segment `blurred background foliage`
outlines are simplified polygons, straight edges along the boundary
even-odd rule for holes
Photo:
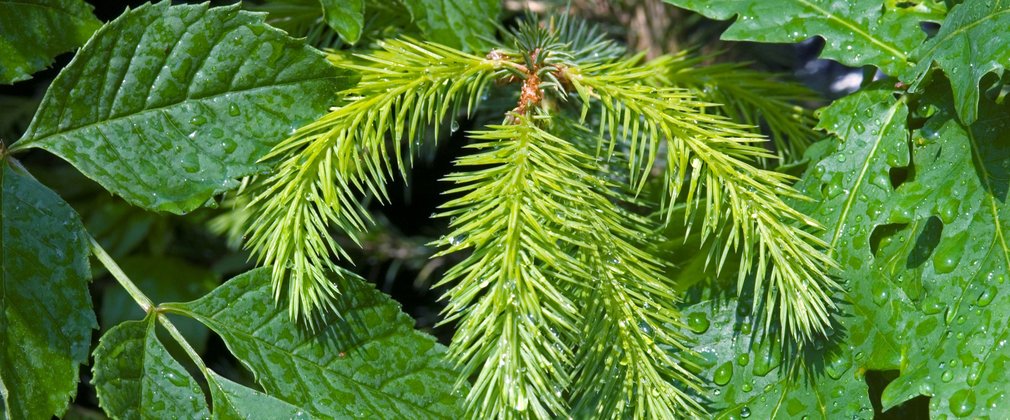
[[[23,163],[46,184],[55,190],[79,212],[88,230],[155,301],[185,301],[202,295],[227,278],[252,268],[248,253],[241,248],[241,219],[249,215],[230,209],[241,202],[234,192],[207,203],[206,207],[185,216],[146,212],[114,197],[61,160],[35,150],[23,156]],[[435,328],[443,303],[438,300],[444,291],[430,288],[462,255],[431,258],[436,248],[427,245],[446,231],[446,220],[429,218],[449,198],[439,193],[447,188],[440,180],[452,170],[452,163],[467,142],[464,133],[495,121],[515,103],[502,95],[490,95],[502,103],[486,102],[482,113],[467,119],[461,114],[452,124],[449,140],[434,146],[426,142],[406,182],[396,177],[388,205],[368,204],[377,222],[358,247],[337,235],[356,264],[352,269],[403,304],[403,309],[417,320],[417,326],[447,344],[452,335],[452,324]],[[690,51],[706,62],[746,63],[746,68],[771,72],[798,80],[828,100],[859,88],[865,72],[815,58],[822,44],[816,37],[798,45],[731,43],[717,39],[728,23],[712,21],[656,0],[503,0],[503,26],[526,13],[557,13],[564,10],[601,26],[614,39],[627,45],[630,51],[644,51],[649,56]],[[353,46],[346,43],[323,21],[319,0],[272,0],[247,2],[245,7],[270,13],[269,22],[322,49],[341,50],[367,48],[379,39],[421,33],[403,6],[397,1],[368,1],[362,37]],[[42,93],[73,54],[63,54],[54,65],[28,81],[0,87],[0,141],[9,144],[21,136],[40,102]],[[686,236],[682,227],[669,227],[663,248],[677,266],[675,275],[685,292],[695,283],[717,281],[705,269],[698,232]],[[91,285],[102,328],[143,315],[101,269],[99,264],[92,264],[96,279]],[[249,377],[230,356],[222,342],[197,323],[178,322],[179,327],[213,369],[233,378]],[[81,390],[67,418],[102,418],[89,380],[90,370],[82,369]],[[144,1],[91,1],[97,16],[106,22]],[[643,199],[659,201],[659,188],[646,188]],[[729,266],[726,290],[732,289],[735,279]],[[789,166],[797,175],[804,162],[792,162]],[[812,109],[822,104],[813,100],[805,105]]]

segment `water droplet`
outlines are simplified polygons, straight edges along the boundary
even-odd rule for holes
[[[460,126],[457,120],[453,119],[450,124],[450,133],[454,133],[459,130]]]
[[[979,295],[976,302],[978,306],[984,307],[991,303],[998,291],[994,286],[989,286]]]
[[[702,334],[709,328],[710,324],[705,313],[701,312],[691,313],[688,317],[688,327],[694,332],[698,334]]]
[[[730,381],[733,375],[733,364],[731,361],[727,361],[718,367],[715,371],[713,377],[713,382],[720,386],[725,385]]]
[[[753,387],[748,381],[741,386],[743,392],[751,392],[753,388]]]
[[[872,283],[872,300],[876,305],[881,306],[885,304],[889,301],[889,295],[888,286],[886,282],[881,281],[877,281]]]
[[[191,118],[190,123],[197,126],[201,126],[207,122],[207,118],[201,115],[198,115]]]
[[[740,416],[743,418],[747,418],[750,416],[751,412],[749,408],[745,406],[745,407],[742,408],[740,412]]]
[[[976,402],[976,398],[974,392],[970,389],[963,389],[954,393],[950,398],[949,403],[951,412],[958,417],[965,417],[970,415],[974,410]]]
[[[741,366],[745,366],[750,363],[748,362],[750,361],[750,357],[749,353],[742,353],[736,357],[736,362]]]
[[[240,109],[237,104],[231,103],[233,104],[230,104],[228,109],[229,111],[229,115],[234,116],[239,116],[241,113]]]
[[[851,366],[851,361],[842,351],[835,351],[830,358],[825,368],[826,373],[832,378],[838,380]]]
[[[942,382],[946,383],[950,382],[953,378],[953,373],[950,369],[946,370],[942,373],[940,378]]]

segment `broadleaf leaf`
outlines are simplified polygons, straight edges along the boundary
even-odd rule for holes
[[[428,40],[456,48],[461,48],[478,51],[487,44],[486,39],[493,39],[495,27],[500,11],[500,1],[494,0],[401,0],[413,17],[414,21],[426,36]]]
[[[334,30],[347,42],[352,44],[358,41],[362,32],[364,24],[364,16],[365,4],[364,0],[320,0],[323,10],[324,17],[327,24]]]
[[[723,1],[697,0],[664,0],[669,3],[697,12],[709,18],[723,20],[737,18],[722,35],[722,39],[763,42],[799,42],[814,36],[820,36],[827,42],[820,56],[851,66],[875,65],[888,74],[898,76],[908,75],[914,65],[909,59],[909,53],[921,44],[926,35],[919,27],[919,15],[885,8],[879,0],[745,0]]]
[[[430,336],[413,330],[413,321],[390,299],[359,279],[349,278],[340,285],[341,292],[335,303],[343,319],[329,313],[314,333],[293,322],[286,316],[287,308],[275,303],[268,269],[257,269],[236,277],[201,299],[187,303],[162,305],[171,311],[195,318],[220,335],[232,353],[251,371],[267,393],[290,404],[306,408],[324,417],[423,418],[444,417],[459,418],[463,396],[452,390],[458,374],[443,360],[445,349]]]
[[[700,364],[704,369],[700,375],[713,384],[707,392],[715,418],[793,419],[797,418],[822,419],[848,418],[857,419],[870,419],[874,416],[862,370],[851,368],[853,355],[840,350],[837,344],[819,344],[820,350],[809,349],[796,358],[784,347],[779,334],[765,334],[751,329],[752,321],[746,306],[740,307],[735,303],[718,303],[714,301],[704,301],[683,309],[687,323],[696,333],[697,344],[694,349],[700,357]],[[827,359],[827,364],[818,362]]]
[[[976,121],[980,92],[979,85],[983,77],[992,72],[1002,72],[1010,62],[1010,41],[1002,34],[1010,24],[1010,1],[1003,0],[993,1],[969,1],[954,7],[943,22],[938,33],[915,51],[914,56],[919,62],[915,73],[920,77],[924,76],[934,62],[945,72],[952,86],[958,115],[968,124]]]
[[[208,418],[210,414],[202,390],[196,381],[179,362],[172,358],[155,334],[156,314],[152,314],[143,320],[124,322],[111,329],[103,335],[95,352],[94,374],[93,383],[96,388],[100,405],[111,417],[128,419],[139,418]]]
[[[892,261],[876,257],[872,240],[874,226],[886,224],[885,204],[894,190],[890,175],[892,169],[899,170],[910,164],[907,126],[908,110],[905,100],[895,99],[891,90],[882,81],[835,102],[821,111],[821,121],[817,127],[839,137],[836,148],[812,165],[797,188],[812,200],[796,204],[800,210],[812,216],[826,227],[821,236],[829,245],[829,251],[842,267],[840,276],[845,287],[842,310],[849,315],[838,318],[854,353],[862,353],[858,366],[867,369],[898,369],[904,313],[911,309],[908,293],[892,280],[893,270],[905,269]],[[869,286],[864,286],[866,279],[880,275],[886,269],[889,276],[875,281]]]
[[[239,11],[236,6],[208,8],[206,4],[173,6],[164,2],[131,10],[99,30],[53,82],[26,134],[12,149],[43,148],[69,161],[80,171],[133,204],[149,209],[183,213],[200,206],[215,193],[237,186],[236,179],[265,169],[256,161],[292,130],[324,113],[339,90],[354,82],[350,72],[332,68],[321,53],[263,23],[263,14]]]
[[[1010,107],[982,99],[977,123],[967,126],[957,118],[955,100],[942,84],[935,94],[923,98],[924,104],[934,112],[913,135],[916,147],[913,153],[914,177],[899,187],[888,204],[891,223],[933,223],[935,232],[929,241],[918,240],[915,248],[895,250],[892,257],[908,261],[917,270],[905,272],[905,281],[921,289],[916,312],[911,313],[907,336],[909,346],[900,376],[885,388],[881,399],[885,410],[918,395],[929,395],[931,417],[981,417],[1002,418],[1010,416],[1010,401],[1005,394],[1006,373],[1010,365],[1010,349],[1007,344],[1010,328],[1005,315],[1010,309],[1010,294],[1005,292],[1005,282],[1010,274],[1010,243],[1006,237],[1010,225],[1010,207],[1007,203],[1010,155],[1010,124],[1005,117]]]
[[[274,418],[305,419],[319,416],[310,416],[302,409],[253,389],[235,383],[209,370],[208,382],[214,405],[213,414],[213,419],[249,419]]]
[[[84,44],[94,31],[102,24],[92,13],[92,7],[81,0],[0,0],[0,62],[0,84],[7,84],[28,79],[32,74],[49,66],[56,55],[69,51]]]
[[[0,401],[3,407],[0,418],[48,418],[54,415],[61,416],[77,390],[79,365],[87,361],[92,329],[97,328],[87,284],[91,276],[88,259],[90,252],[87,236],[79,217],[68,204],[9,160],[0,158],[0,318]]]

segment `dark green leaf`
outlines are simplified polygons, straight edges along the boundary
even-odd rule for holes
[[[944,416],[1005,418],[1010,416],[1010,401],[1007,397],[1006,374],[1010,367],[1010,348],[1006,345],[1010,330],[1006,315],[1010,310],[1010,293],[1006,293],[1006,280],[1010,274],[1010,245],[1006,236],[1010,226],[1010,207],[1007,203],[1008,181],[1010,177],[1010,121],[1006,117],[1010,107],[981,99],[978,122],[966,127],[956,116],[954,99],[949,96],[931,97],[924,98],[924,107],[934,113],[912,136],[917,147],[913,150],[914,176],[899,187],[887,204],[888,222],[933,225],[933,234],[924,240],[921,234],[915,248],[895,250],[887,257],[907,261],[906,266],[918,269],[906,272],[904,282],[921,289],[917,301],[918,311],[908,315],[914,322],[907,327],[908,350],[903,361],[901,374],[883,391],[882,402],[885,409],[919,395],[930,396],[930,414],[936,419]],[[945,85],[937,92],[949,92]]]
[[[875,65],[888,74],[898,76],[908,75],[914,64],[909,62],[909,53],[925,39],[925,34],[919,27],[920,17],[915,14],[882,7],[881,0],[745,0],[723,1],[699,0],[664,0],[670,3],[700,13],[706,17],[722,20],[737,18],[723,35],[723,39],[765,42],[799,42],[814,36],[821,36],[827,42],[820,56],[851,66]]]
[[[13,148],[44,148],[68,160],[83,173],[133,204],[150,209],[183,213],[199,206],[215,193],[237,186],[235,179],[264,169],[256,161],[295,128],[321,115],[334,100],[336,92],[354,82],[350,73],[330,67],[321,53],[263,23],[263,15],[238,10],[235,6],[208,9],[207,4],[174,6],[164,2],[131,10],[99,30],[52,84],[26,135]]]
[[[100,405],[111,417],[124,419],[159,418],[199,419],[210,417],[204,395],[195,379],[168,352],[155,335],[155,323],[157,315],[152,314],[143,320],[126,322],[116,326],[103,335],[95,352],[93,384],[96,388]]]
[[[214,405],[213,418],[218,419],[304,419],[321,417],[316,415],[311,415],[302,409],[253,389],[235,383],[223,377],[212,371],[209,371],[208,382]]]
[[[873,252],[873,227],[887,224],[886,203],[895,188],[891,180],[891,169],[900,170],[909,164],[909,152],[907,122],[908,110],[905,100],[897,100],[885,84],[880,83],[837,101],[821,111],[821,121],[818,127],[839,137],[836,148],[819,162],[812,164],[797,188],[812,199],[797,206],[827,227],[822,232],[822,239],[829,244],[829,253],[843,268],[840,275],[844,288],[842,309],[848,316],[838,317],[855,352],[862,353],[859,364],[866,369],[898,369],[905,312],[911,309],[907,294],[916,291],[903,289],[897,281],[905,266],[880,257]],[[866,278],[881,277],[868,284]]]
[[[156,302],[175,302],[195,299],[211,291],[219,282],[214,273],[202,268],[171,257],[135,256],[119,260],[120,267],[149,298]],[[124,321],[143,317],[144,313],[122,287],[109,287],[104,290],[100,314],[102,327],[106,330]],[[186,318],[173,318],[173,323],[195,350],[199,353],[203,352],[209,332],[205,326],[194,320]],[[169,337],[163,334],[162,338]]]
[[[3,410],[0,417],[16,419],[31,418],[47,418],[64,414],[70,398],[76,395],[79,365],[87,360],[92,329],[97,327],[87,286],[91,276],[88,258],[90,251],[87,235],[77,214],[57,195],[25,173],[15,161],[0,158],[0,253],[0,370]]]
[[[76,48],[85,43],[94,31],[102,24],[92,13],[92,7],[81,0],[0,0],[0,84],[8,84],[30,78],[30,75],[50,65],[56,55]]]
[[[714,384],[707,394],[711,402],[711,411],[716,414],[715,418],[796,419],[868,419],[873,418],[873,410],[861,369],[852,369],[852,354],[840,350],[837,345],[820,343],[798,356],[783,348],[779,333],[764,334],[760,331],[752,330],[754,322],[746,305],[739,311],[735,302],[722,304],[707,300],[684,309],[687,324],[697,333],[698,344],[694,348],[704,369],[700,375]],[[763,341],[754,338],[764,337]]]
[[[364,0],[320,0],[326,22],[333,29],[348,43],[355,43],[360,37],[363,27],[365,5]]]
[[[952,85],[958,115],[969,125],[977,119],[979,96],[979,84],[983,77],[992,72],[1002,72],[1010,62],[1010,38],[1005,33],[1010,24],[1010,0],[996,0],[994,1],[969,1],[955,7],[951,10],[936,36],[931,39],[914,52],[914,56],[918,63],[916,74],[923,77],[934,62],[945,72]]]
[[[967,127],[956,116],[954,101],[942,79],[933,83],[934,92],[920,99],[914,116],[923,127],[914,130],[909,143],[907,97],[896,99],[880,85],[837,102],[823,112],[822,124],[840,138],[839,151],[823,159],[803,180],[804,189],[818,204],[810,211],[827,226],[834,226],[834,250],[842,266],[848,292],[845,297],[851,304],[841,329],[857,369],[900,369],[900,375],[887,386],[881,398],[885,411],[920,395],[929,396],[931,416],[1006,418],[1010,413],[1004,378],[1010,363],[1010,351],[1005,347],[1010,330],[1004,314],[1010,310],[1010,294],[1000,292],[1010,272],[1010,250],[1005,233],[1010,227],[1010,206],[1006,205],[1010,167],[1010,123],[1005,116],[1010,108],[982,99],[977,122]]]
[[[253,372],[267,393],[290,404],[305,408],[326,417],[414,418],[459,418],[463,395],[452,391],[457,375],[443,359],[445,349],[431,337],[413,329],[413,320],[401,311],[396,303],[360,279],[351,278],[339,285],[340,294],[334,299],[337,309],[344,319],[331,315],[317,325],[318,331],[311,332],[289,321],[286,307],[275,303],[268,269],[258,269],[236,277],[203,298],[190,303],[162,305],[172,311],[198,319],[220,335],[234,355]]]
[[[479,52],[488,43],[485,39],[493,39],[500,9],[500,1],[496,0],[401,0],[407,7],[416,23],[429,40],[456,48],[464,48]]]

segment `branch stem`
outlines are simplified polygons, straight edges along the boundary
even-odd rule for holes
[[[146,313],[151,312],[154,307],[152,302],[129,278],[98,242],[94,237],[89,235],[89,239],[91,243],[92,252],[109,272],[141,308]]]
[[[152,302],[132,281],[98,242],[94,237],[89,235],[89,239],[91,243],[92,252],[109,272],[141,308],[145,313],[158,312],[156,316],[161,324],[182,348],[202,372],[207,375],[207,368],[199,355],[195,350],[186,340],[171,321]]]

